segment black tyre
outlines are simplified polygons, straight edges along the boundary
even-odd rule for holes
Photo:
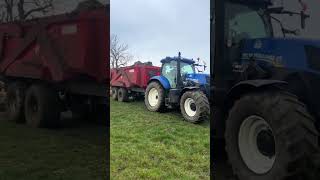
[[[111,90],[111,98],[114,100],[118,100],[118,88],[116,87],[112,87]]]
[[[164,90],[162,86],[157,82],[151,82],[147,87],[145,94],[145,105],[149,111],[158,112],[162,112],[165,108]]]
[[[37,127],[54,128],[59,126],[60,118],[61,108],[57,92],[50,88],[43,85],[32,85],[27,91],[25,102],[25,115],[27,124],[33,127]]]
[[[24,84],[17,82],[12,83],[8,84],[7,91],[6,104],[6,108],[8,120],[14,122],[21,123],[25,122],[24,113],[24,104],[25,92],[25,88]]]
[[[186,91],[182,96],[180,100],[180,109],[183,116],[186,121],[193,123],[198,123],[209,119],[210,111],[210,107],[209,102],[205,94],[201,91]]]
[[[118,96],[117,97],[118,101],[123,102],[127,102],[129,100],[128,93],[127,89],[123,88],[119,88],[121,89],[118,89]]]
[[[226,124],[225,138],[226,142],[226,151],[234,173],[241,180],[271,180],[275,179],[279,180],[290,179],[294,180],[303,179],[311,179],[317,173],[317,169],[315,165],[318,161],[312,157],[317,156],[319,152],[318,141],[318,133],[315,127],[313,118],[309,113],[303,103],[299,102],[295,96],[287,93],[277,92],[268,92],[266,93],[260,93],[245,95],[236,102],[230,112]]]

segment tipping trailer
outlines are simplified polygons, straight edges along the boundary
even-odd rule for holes
[[[89,8],[79,11],[75,11],[71,13],[36,19],[23,22],[12,22],[4,24],[0,24],[0,70],[1,80],[5,82],[7,97],[7,111],[9,120],[22,123],[25,122],[29,125],[35,127],[55,127],[59,126],[60,114],[64,111],[70,110],[75,114],[81,113],[86,116],[91,115],[91,119],[103,120],[107,118],[107,88],[109,80],[109,74],[108,70],[109,62],[108,52],[109,46],[109,5],[99,7]]]
[[[129,101],[129,97],[143,97],[147,86],[149,81],[151,78],[160,74],[160,67],[142,64],[138,64],[136,65],[119,68],[115,68],[111,70],[111,79],[110,83],[111,91],[111,95],[112,99],[117,100],[123,102]]]

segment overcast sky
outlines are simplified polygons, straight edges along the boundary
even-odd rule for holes
[[[122,43],[127,43],[130,47],[130,52],[137,58],[134,60],[147,61],[152,61],[154,65],[160,65],[160,60],[168,56],[177,56],[178,52],[181,51],[183,57],[196,59],[199,58],[206,61],[209,66],[210,48],[210,8],[209,6],[210,0],[130,0],[110,0],[111,12],[111,33],[116,34]]]

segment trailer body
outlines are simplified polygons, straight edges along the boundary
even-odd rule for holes
[[[83,82],[83,79],[87,79],[90,84],[93,82],[104,84],[108,82],[108,50],[109,29],[107,26],[109,20],[106,14],[106,9],[102,8],[95,10],[71,14],[66,14],[33,20],[22,23],[16,22],[0,25],[0,71],[2,76],[6,78],[19,78],[39,80],[43,80],[52,83],[56,83],[66,87],[72,85],[75,81],[79,81]]]
[[[59,111],[70,110],[74,112],[81,112],[96,109],[97,106],[103,105],[103,111],[107,111],[106,105],[108,104],[107,92],[109,79],[109,59],[108,52],[110,39],[109,34],[109,5],[106,6],[96,7],[64,14],[30,20],[23,22],[13,22],[0,24],[0,73],[2,81],[6,83],[8,91],[13,91],[8,94],[8,110],[13,114],[23,114],[27,105],[28,91],[50,91],[50,95],[46,95],[39,93],[35,94],[44,96],[37,100],[51,96],[51,100],[58,99],[55,106],[59,106]],[[10,109],[10,103],[19,103],[18,109]],[[43,121],[48,116],[44,116],[37,121]],[[19,102],[12,102],[21,95]],[[41,122],[33,126],[40,126]],[[18,121],[16,116],[13,120]]]
[[[116,97],[120,91],[120,89],[126,93],[128,97],[125,97],[125,102],[129,96],[133,96],[135,97],[144,95],[144,93],[150,79],[155,76],[160,75],[160,67],[147,65],[132,65],[134,66],[130,66],[119,68],[117,68],[111,69],[111,78],[110,85],[112,90],[111,94],[114,98],[120,100]]]

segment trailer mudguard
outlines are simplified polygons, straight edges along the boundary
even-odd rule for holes
[[[148,84],[152,81],[157,81],[162,85],[164,89],[168,90],[172,87],[171,86],[167,78],[163,76],[155,76],[150,79]]]

